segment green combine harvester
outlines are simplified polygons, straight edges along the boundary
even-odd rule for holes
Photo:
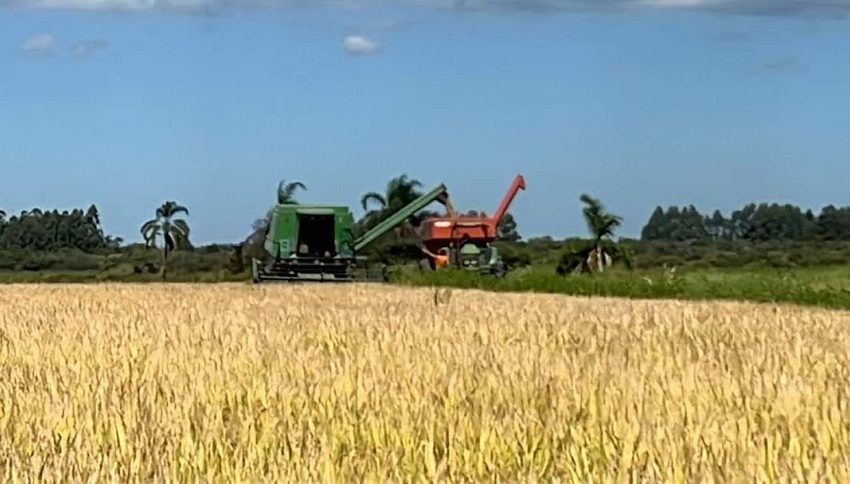
[[[264,245],[265,261],[254,259],[252,264],[253,282],[258,283],[269,281],[312,281],[329,282],[386,281],[385,266],[369,266],[367,258],[359,255],[362,250],[388,232],[403,223],[410,217],[433,202],[448,203],[447,187],[441,184],[404,207],[361,236],[355,238],[352,232],[354,218],[349,208],[344,206],[279,204],[274,207]]]

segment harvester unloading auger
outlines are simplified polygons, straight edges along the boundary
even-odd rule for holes
[[[435,201],[441,202],[452,212],[446,186],[441,184],[393,214],[360,237],[354,238],[352,231],[354,219],[349,208],[344,206],[279,204],[274,207],[264,245],[265,261],[253,260],[253,279],[255,283],[267,281],[290,281],[309,280],[327,282],[382,281],[387,278],[383,266],[370,267],[367,258],[358,255],[362,250],[386,233],[403,223],[411,216]]]

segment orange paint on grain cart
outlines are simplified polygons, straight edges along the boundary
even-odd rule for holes
[[[420,238],[426,250],[426,254],[430,254],[434,268],[444,267],[455,261],[460,265],[463,258],[461,254],[465,246],[476,248],[480,251],[489,249],[490,245],[498,237],[498,227],[501,220],[507,212],[520,190],[525,190],[526,184],[523,175],[517,175],[497,209],[491,217],[481,216],[466,216],[460,215],[452,208],[451,204],[447,204],[448,212],[446,216],[428,218],[422,222],[418,230]],[[439,259],[436,254],[440,255]]]
[[[500,205],[492,217],[472,217],[459,215],[455,213],[450,213],[444,217],[434,217],[424,220],[420,226],[420,238],[429,250],[437,254],[442,247],[449,247],[453,244],[462,241],[484,244],[494,241],[497,236],[499,223],[510,207],[519,191],[526,189],[525,178],[521,175],[517,175],[508,191],[505,195]]]

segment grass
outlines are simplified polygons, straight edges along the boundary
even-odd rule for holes
[[[793,306],[571,298],[538,294],[505,294],[452,290],[436,305],[432,289],[366,285],[312,286],[77,284],[73,285],[7,285],[0,287],[0,468],[6,481],[227,482],[300,482],[681,481],[743,482],[848,480],[850,429],[847,425],[849,314]]]
[[[71,271],[45,270],[41,271],[0,271],[0,284],[43,283],[57,283],[61,284],[74,283],[162,283],[161,276],[157,273],[146,273],[136,274],[130,271],[101,271],[97,270]],[[167,277],[167,282],[184,283],[217,283],[246,281],[250,279],[250,273],[234,274],[225,270],[217,271],[191,272],[168,272]]]
[[[616,270],[603,274],[564,277],[556,275],[552,266],[539,265],[513,271],[504,279],[483,277],[474,272],[456,271],[445,271],[437,273],[421,273],[417,270],[400,270],[393,275],[393,282],[404,286],[447,287],[477,289],[502,292],[536,292],[582,296],[698,300],[725,300],[792,303],[836,309],[850,309],[850,265],[794,269],[747,268],[723,269],[686,269],[675,272],[659,269],[630,271]],[[118,272],[81,271],[71,272],[56,271],[24,272],[0,271],[0,283],[79,283],[102,282],[157,283],[162,281],[158,274],[134,274],[128,271]],[[189,283],[212,283],[250,281],[250,273],[235,274],[222,270],[203,272],[172,272],[168,277],[170,282]]]
[[[581,296],[682,299],[687,300],[727,300],[793,303],[839,309],[850,309],[850,266],[843,266],[801,269],[774,269],[756,268],[734,269],[694,269],[676,272],[661,269],[638,271],[616,270],[602,274],[563,277],[557,275],[551,267],[540,266],[515,270],[503,279],[483,277],[473,272],[455,271],[427,274],[416,271],[407,271],[399,275],[398,281],[405,285],[469,288],[497,291],[554,293]]]

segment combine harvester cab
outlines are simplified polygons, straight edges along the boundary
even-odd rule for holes
[[[353,266],[356,261],[350,248],[353,242],[350,230],[353,224],[353,216],[347,207],[283,204],[279,204],[274,208],[264,245],[266,261],[253,260],[253,278],[255,282],[274,280],[292,281],[301,280],[344,281],[351,278]]]
[[[447,188],[442,184],[398,211],[360,237],[355,239],[352,232],[354,219],[349,207],[287,204],[278,204],[274,209],[264,245],[267,260],[261,261],[254,259],[252,264],[253,282],[258,283],[268,281],[310,281],[329,282],[386,281],[386,268],[382,266],[370,266],[367,259],[358,255],[363,249],[389,231],[401,224],[411,216],[436,200],[448,205]]]

